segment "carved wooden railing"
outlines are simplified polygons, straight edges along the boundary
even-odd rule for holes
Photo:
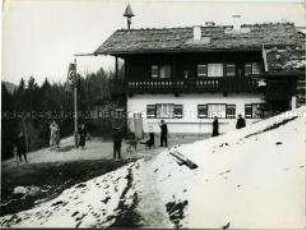
[[[234,93],[249,92],[247,93],[257,92],[259,88],[258,85],[258,80],[250,77],[206,77],[208,78],[186,79],[160,79],[138,80],[131,80],[127,81],[123,80],[112,80],[113,92],[116,93],[137,93],[141,94],[146,93],[212,93]]]

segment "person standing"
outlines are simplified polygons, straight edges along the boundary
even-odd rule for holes
[[[117,156],[119,160],[120,158],[121,160],[121,150],[122,136],[120,130],[119,126],[118,128],[117,126],[114,130],[113,135],[113,157],[115,160]]]
[[[25,137],[22,131],[18,136],[16,140],[17,151],[19,159],[19,162],[22,162],[22,157],[24,158],[25,162],[28,162],[27,155],[27,150],[25,142]]]
[[[161,131],[160,142],[160,147],[164,147],[164,143],[165,143],[165,147],[168,147],[167,139],[168,131],[167,124],[163,121],[165,120],[161,120],[160,127]]]
[[[80,139],[79,145],[82,149],[83,151],[85,146],[86,141],[87,129],[86,131],[85,124],[81,124],[79,131]]]
[[[59,127],[55,120],[51,123],[51,124],[49,128],[50,128],[50,147],[54,147],[56,145],[58,148],[60,139],[59,132]]]
[[[241,114],[239,114],[238,117],[236,125],[236,129],[240,129],[246,127],[246,123],[244,118],[243,118]]]
[[[212,124],[213,128],[212,135],[212,137],[218,136],[219,134],[219,128],[218,117],[216,116],[215,115],[214,120]]]
[[[58,124],[57,123],[56,136],[56,147],[59,148],[60,146],[59,147],[60,141],[60,129]]]

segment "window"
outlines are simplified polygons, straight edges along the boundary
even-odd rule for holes
[[[147,105],[147,118],[182,118],[183,116],[183,107],[182,105],[170,104],[150,104],[152,105]]]
[[[177,118],[182,118],[183,116],[183,106],[181,105],[174,105],[174,117]]]
[[[171,78],[171,66],[169,65],[151,65],[151,78]]]
[[[246,64],[245,65],[245,73],[246,77],[247,75],[256,74],[260,74],[260,67],[259,63],[248,63]]]
[[[156,106],[154,105],[147,105],[147,118],[155,118],[156,116]]]
[[[205,64],[198,64],[197,67],[197,77],[207,77],[207,65]]]
[[[236,76],[236,71],[235,64],[227,64],[226,67],[226,75],[229,76]]]
[[[261,108],[261,104],[257,103],[255,104],[246,104],[245,107],[245,117],[248,118],[262,118],[263,113],[262,112]]]
[[[208,110],[207,105],[198,105],[198,118],[207,118],[208,116]]]
[[[253,63],[252,66],[252,74],[260,74],[260,68],[261,70],[259,63]]]
[[[171,66],[169,65],[162,65],[161,67],[160,65],[159,73],[159,77],[162,78],[171,78]]]
[[[226,118],[226,105],[224,104],[209,104],[208,107],[208,118],[212,118],[216,116],[219,118]]]
[[[208,64],[208,77],[219,77],[223,76],[223,64],[219,63],[215,63],[213,64]]]
[[[236,105],[226,105],[226,118],[235,118],[236,116]]]
[[[151,77],[154,78],[158,78],[158,65],[152,65],[151,68]]]
[[[229,105],[223,104],[204,104],[202,105],[198,105],[198,118],[213,118],[216,116],[219,118],[235,118],[236,116],[236,105],[232,104],[227,104]]]
[[[157,104],[156,107],[157,114],[157,118],[172,118],[174,115],[174,104]]]

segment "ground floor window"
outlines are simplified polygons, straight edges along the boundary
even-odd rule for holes
[[[252,104],[246,104],[245,107],[245,117],[248,118],[261,118],[263,117],[263,113],[261,109],[262,104],[258,103],[254,103]]]
[[[147,105],[147,118],[156,118],[163,119],[178,118],[182,118],[183,116],[183,105],[176,104],[172,104],[168,103],[170,104],[155,104]]]
[[[219,118],[235,118],[236,116],[236,105],[234,104],[201,104],[203,105],[198,105],[198,118],[202,119],[203,118],[213,118],[216,116]]]

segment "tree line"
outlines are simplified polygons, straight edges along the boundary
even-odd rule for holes
[[[49,136],[49,126],[53,119],[43,117],[39,119],[28,117],[16,116],[10,117],[6,116],[8,112],[27,112],[56,111],[69,112],[73,111],[73,87],[67,82],[63,84],[59,83],[52,83],[46,78],[40,86],[32,76],[26,81],[22,78],[14,91],[10,92],[2,81],[2,138],[1,142],[2,148],[2,160],[12,156],[12,149],[14,141],[20,132],[25,132],[29,138],[29,151],[48,146]],[[101,68],[97,73],[93,73],[83,77],[79,76],[77,83],[78,93],[78,106],[80,110],[86,110],[91,109],[98,104],[101,106],[114,106],[118,105],[118,98],[113,97],[111,91],[110,79],[114,78],[114,72],[107,73]],[[87,121],[89,126],[95,131],[101,131],[95,133],[108,135],[111,127],[111,121],[102,120],[97,123],[97,121]],[[62,137],[67,136],[72,134],[74,130],[73,117],[67,117],[57,121],[60,125]],[[94,126],[102,126],[101,130]]]

